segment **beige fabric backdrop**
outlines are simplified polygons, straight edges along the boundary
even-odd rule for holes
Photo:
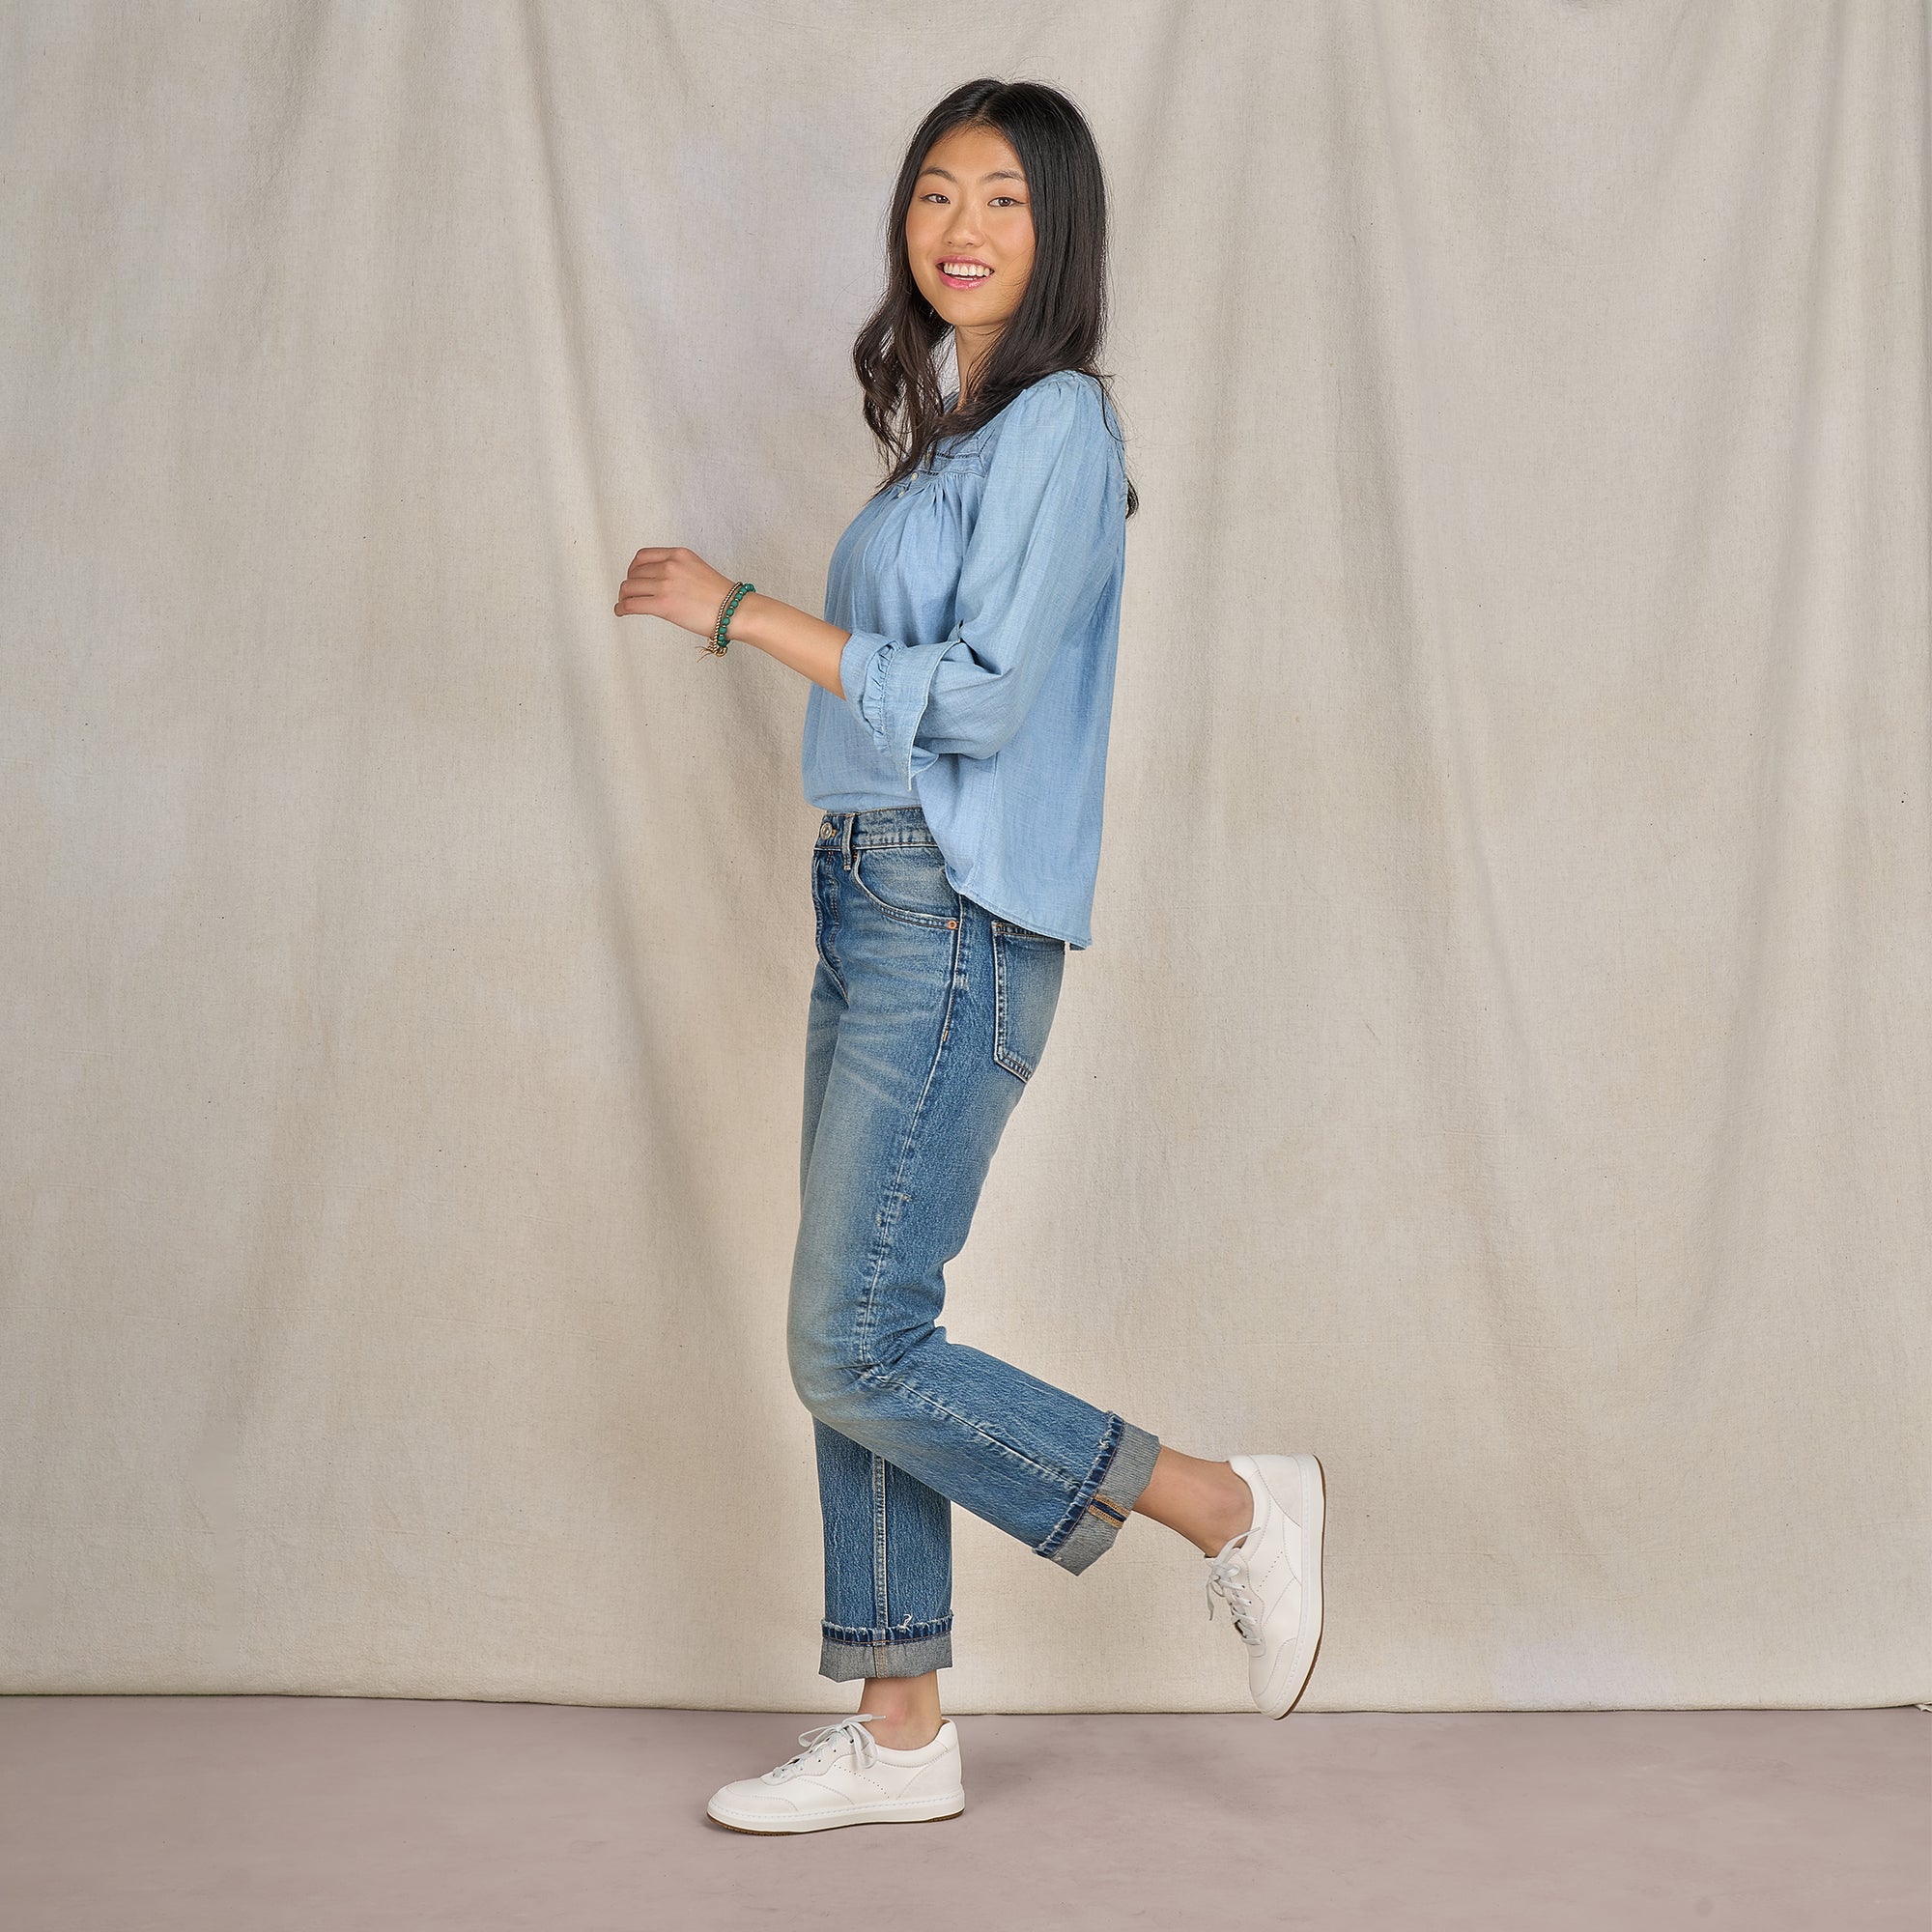
[[[1867,1705],[1932,1698],[1927,1490],[1932,695],[1928,690],[1928,19],[1919,1],[1032,6],[443,4],[14,5],[4,22],[4,607],[0,1430],[0,1687],[12,1691],[301,1692],[845,1710],[852,1692],[815,1676],[821,1558],[810,1434],[783,1361],[805,1011],[813,960],[797,675],[610,609],[633,550],[671,541],[813,609],[832,544],[877,473],[848,368],[898,148],[930,99],[981,71],[1055,80],[1094,118],[1115,192],[1118,385],[1137,485],[1095,926],[950,1283],[949,1328],[1202,1453],[1315,1448],[1330,1474],[1329,1627],[1304,1709]],[[1246,1709],[1243,1651],[1206,1610],[1198,1558],[1145,1520],[1079,1579],[957,1511],[957,1710]]]

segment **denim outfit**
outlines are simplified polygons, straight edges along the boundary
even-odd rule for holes
[[[1004,917],[1086,949],[1100,843],[1105,767],[1125,552],[1125,469],[1103,393],[1092,377],[1061,370],[1032,384],[977,432],[944,440],[915,475],[867,500],[840,537],[830,562],[824,618],[851,632],[838,666],[843,700],[814,682],[808,695],[802,750],[804,793],[821,810],[922,805],[955,889]]]
[[[837,1680],[918,1675],[952,1662],[951,1505],[956,1502],[1076,1575],[1109,1548],[1151,1475],[1160,1442],[1151,1432],[944,1334],[945,1264],[962,1250],[995,1148],[1047,1045],[1068,952],[1089,946],[1124,547],[1124,473],[1097,384],[1067,370],[1034,383],[972,438],[953,438],[909,481],[868,500],[840,539],[829,572],[826,618],[851,632],[839,664],[844,701],[814,683],[808,703],[802,768],[807,795],[823,812],[811,860],[817,961],[809,1006],[800,1178],[801,1216],[790,1279],[787,1340],[793,1384],[812,1416],[824,1537],[825,1604],[819,1674]]]

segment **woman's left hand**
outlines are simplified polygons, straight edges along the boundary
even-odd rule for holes
[[[614,609],[616,614],[646,614],[661,617],[700,637],[710,639],[722,606],[738,580],[725,578],[687,547],[654,547],[641,549],[634,556]]]

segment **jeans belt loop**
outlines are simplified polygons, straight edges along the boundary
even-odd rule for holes
[[[857,814],[855,810],[846,812],[844,827],[844,852],[843,861],[845,869],[850,872],[853,861],[853,838]]]

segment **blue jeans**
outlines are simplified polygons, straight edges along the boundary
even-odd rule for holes
[[[951,1502],[956,1502],[1076,1575],[1108,1549],[1151,1475],[1159,1444],[1155,1435],[944,1334],[944,1264],[961,1251],[995,1147],[1044,1050],[1061,989],[1066,944],[1001,919],[953,890],[923,810],[916,805],[825,814],[811,859],[818,960],[810,1001],[800,1179],[801,1215],[790,1283],[787,1336],[793,1384],[812,1417],[824,1534],[825,1608],[819,1674],[837,1680],[918,1675],[952,1663]]]

